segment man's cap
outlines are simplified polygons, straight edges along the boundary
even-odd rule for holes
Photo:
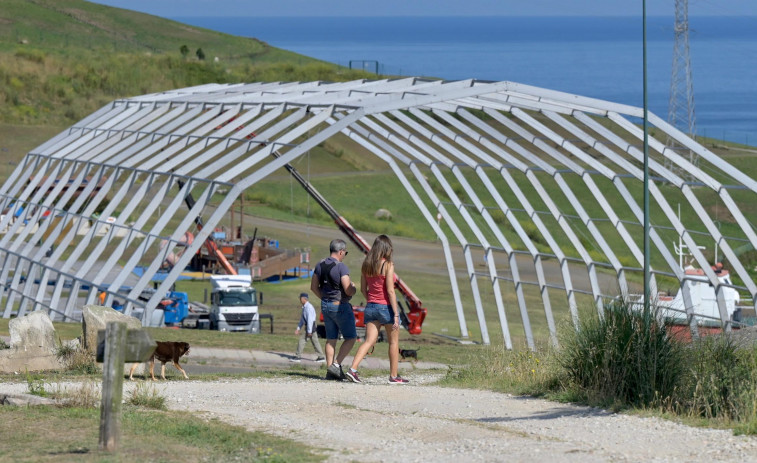
[[[307,299],[308,297],[308,293],[307,293],[304,292],[300,294],[300,297],[303,298],[303,297]]]

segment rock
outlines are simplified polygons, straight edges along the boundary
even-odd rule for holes
[[[57,343],[55,333],[55,329],[49,316],[44,311],[35,311],[23,317],[13,319],[9,321],[10,343],[11,348],[28,350],[34,348],[38,348],[43,350],[54,351],[57,347]]]
[[[52,399],[37,396],[29,394],[0,394],[0,405],[23,406],[48,405],[54,405],[58,402]]]
[[[49,317],[45,312],[37,311],[20,318],[13,319],[9,322],[10,340],[10,348],[0,350],[0,372],[8,373],[22,371],[37,371],[62,369],[62,365],[56,354],[57,349],[56,332]]]
[[[391,221],[392,219],[392,215],[390,211],[386,209],[382,208],[380,208],[375,212],[374,217],[380,220],[387,220]]]
[[[97,346],[97,335],[99,330],[105,330],[108,322],[115,321],[126,323],[128,329],[142,329],[141,321],[133,317],[122,314],[109,307],[94,305],[85,305],[82,312],[82,318],[83,348],[95,354]]]

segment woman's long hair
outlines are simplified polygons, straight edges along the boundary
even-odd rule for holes
[[[368,252],[362,265],[362,273],[366,276],[378,276],[381,272],[381,261],[382,257],[386,262],[391,262],[393,250],[392,243],[388,236],[382,234],[382,235],[377,236],[369,252]]]

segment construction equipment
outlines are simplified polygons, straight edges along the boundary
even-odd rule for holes
[[[210,255],[212,255],[228,275],[236,275],[238,274],[236,270],[226,258],[222,252],[219,249],[212,236],[213,235],[209,235],[204,244],[206,247]],[[189,192],[184,198],[185,202],[190,210],[194,207],[195,201]],[[198,215],[194,220],[198,230],[202,230],[204,225],[201,217]],[[178,180],[178,186],[180,190],[184,187],[184,182]]]
[[[303,187],[308,193],[335,222],[337,226],[362,252],[367,254],[370,249],[370,245],[355,230],[320,194],[292,165],[286,163],[285,167],[290,173]],[[398,303],[402,324],[410,334],[417,335],[422,333],[422,326],[428,310],[422,306],[422,302],[400,277],[395,274],[395,288],[403,295],[408,308],[407,312],[398,299]],[[364,327],[362,307],[355,307],[356,325],[360,327]],[[273,157],[280,157],[278,153],[272,152]]]

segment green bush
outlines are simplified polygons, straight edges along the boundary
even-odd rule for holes
[[[673,396],[684,372],[684,354],[682,344],[670,336],[664,323],[658,321],[653,311],[646,312],[634,310],[626,303],[616,303],[607,307],[602,318],[597,315],[585,317],[578,330],[566,336],[558,358],[568,380],[568,386],[590,403],[620,407],[631,406],[649,406],[659,402],[660,398]]]
[[[756,412],[757,386],[757,356],[754,348],[742,348],[731,336],[727,335],[709,336],[694,342],[688,350],[689,373],[674,402],[679,409],[679,413],[685,413],[696,417],[721,418],[726,420],[747,421],[753,420]]]

